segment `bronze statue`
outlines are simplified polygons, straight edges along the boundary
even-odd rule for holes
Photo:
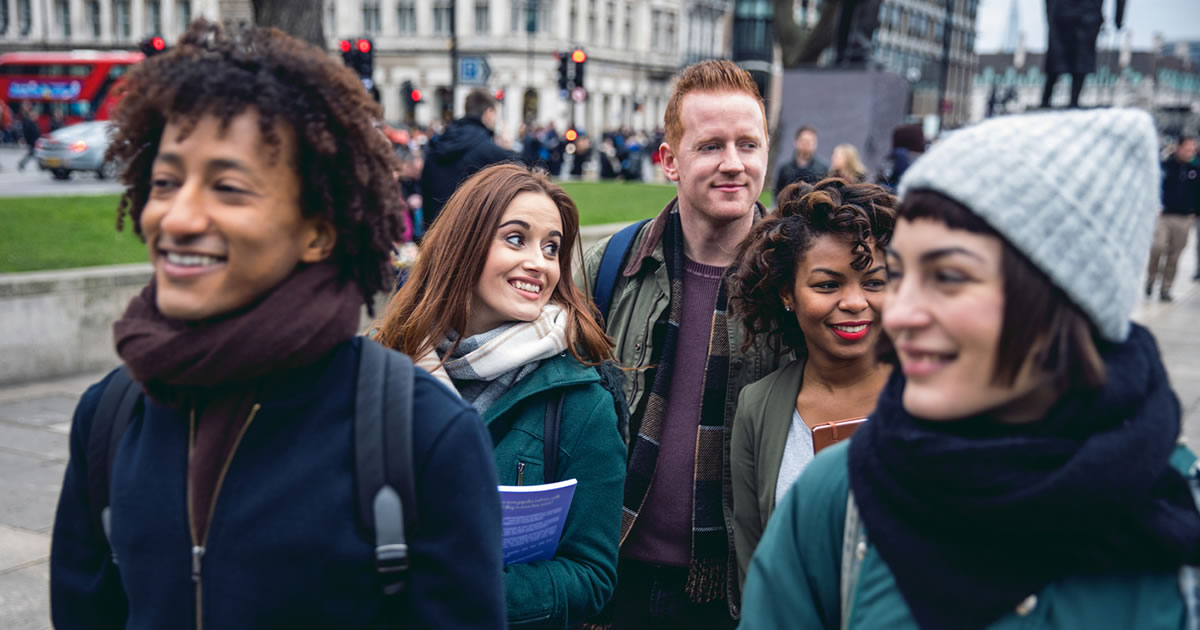
[[[1049,108],[1054,86],[1061,74],[1071,74],[1070,108],[1079,107],[1079,98],[1086,76],[1096,69],[1096,40],[1104,19],[1102,11],[1103,0],[1046,0],[1048,31],[1048,45],[1045,58],[1046,81],[1042,97],[1042,108]],[[1122,29],[1125,0],[1116,0],[1114,22],[1118,30]]]
[[[826,0],[821,7],[821,16],[811,32],[806,33],[803,27],[796,24],[792,18],[793,0],[775,0],[774,21],[777,38],[782,48],[784,68],[789,68],[808,63],[814,63],[824,50],[833,44],[835,52],[835,65],[860,67],[867,65],[873,50],[873,36],[879,22],[879,13],[882,0]],[[808,8],[809,0],[804,0],[804,7]]]

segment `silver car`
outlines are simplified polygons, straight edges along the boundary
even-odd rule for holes
[[[41,169],[51,171],[55,179],[69,179],[73,171],[84,171],[95,172],[100,179],[110,179],[117,174],[117,166],[104,158],[111,139],[112,125],[107,121],[89,121],[61,128],[36,141],[34,155]]]

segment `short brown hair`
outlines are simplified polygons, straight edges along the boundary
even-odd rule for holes
[[[674,86],[664,114],[666,143],[674,149],[678,148],[678,144],[684,132],[681,116],[681,110],[684,97],[693,92],[725,92],[744,93],[753,97],[759,105],[763,114],[764,136],[768,135],[765,108],[756,83],[747,71],[728,60],[706,60],[687,67],[680,74]]]
[[[485,112],[497,106],[498,102],[495,97],[484,90],[477,89],[470,92],[466,98],[464,106],[465,116],[473,118],[481,118]]]
[[[963,205],[939,193],[929,190],[918,190],[907,193],[897,208],[897,218],[909,220],[928,219],[943,223],[949,228],[999,238],[1003,245],[1001,266],[1003,277],[1004,309],[993,377],[993,383],[1012,385],[1036,344],[1045,340],[1045,345],[1034,359],[1035,366],[1047,372],[1065,386],[1097,389],[1105,384],[1105,367],[1097,346],[1098,335],[1093,325],[1076,305],[1038,268],[989,225]],[[895,358],[889,343],[880,345],[885,357]]]
[[[423,356],[452,330],[462,334],[469,320],[473,296],[504,213],[515,197],[526,192],[545,194],[558,208],[563,226],[562,242],[559,252],[560,279],[550,298],[567,312],[567,347],[578,360],[593,365],[611,357],[612,344],[599,323],[599,315],[591,301],[571,280],[573,249],[578,246],[579,220],[577,208],[565,191],[551,180],[544,170],[533,170],[521,165],[506,163],[485,168],[463,182],[449,199],[423,240],[420,254],[406,283],[393,297],[378,327],[377,340],[382,344],[415,357]]]

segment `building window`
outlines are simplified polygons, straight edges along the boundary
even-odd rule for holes
[[[324,26],[325,30],[325,34],[331,37],[336,37],[337,30],[336,1],[330,0],[326,6],[325,17],[324,16],[325,22]]]
[[[10,20],[8,3],[5,1],[0,1],[0,34],[7,34]]]
[[[31,0],[18,0],[17,10],[18,28],[20,36],[28,36],[32,29]]]
[[[573,42],[577,40],[578,31],[578,27],[577,23],[578,19],[578,13],[575,0],[572,0],[569,15],[569,39]]]
[[[474,22],[475,32],[481,34],[486,34],[490,32],[490,25],[489,4],[488,0],[476,0],[474,7]]]
[[[131,25],[130,0],[114,0],[113,7],[113,18],[112,25],[114,38],[120,40],[128,40],[131,36]]]
[[[413,34],[417,32],[416,17],[416,10],[415,3],[411,0],[403,0],[398,4],[397,11],[397,24],[398,32],[402,34]]]
[[[651,47],[656,50],[662,48],[662,41],[661,34],[663,18],[661,10],[655,9],[652,12],[651,28],[652,26],[652,36]]]
[[[623,30],[623,44],[628,48],[632,47],[633,42],[632,31],[632,21],[633,7],[631,3],[626,3],[625,8]]]
[[[190,1],[186,0],[177,0],[175,11],[177,26],[177,30],[181,33],[186,31],[191,21]]]
[[[676,14],[672,12],[666,12],[666,45],[668,50],[675,50],[677,46],[676,32],[677,32]]]
[[[378,1],[373,2],[364,2],[361,7],[362,31],[366,34],[378,34],[381,30],[380,7]]]
[[[100,7],[98,1],[88,1],[85,6],[85,14],[90,36],[93,38],[99,38],[101,34]]]
[[[587,36],[587,41],[590,43],[598,41],[597,32],[597,17],[596,0],[588,0]]]
[[[55,11],[57,24],[61,35],[67,37],[71,37],[71,21],[69,0],[57,0],[55,4]]]
[[[440,35],[449,35],[451,31],[451,25],[453,17],[452,12],[452,6],[449,0],[438,0],[433,6],[433,11],[434,33]]]
[[[161,8],[158,0],[147,0],[145,3],[144,28],[146,35],[161,34]]]
[[[614,45],[614,35],[615,23],[616,3],[611,1],[606,4],[606,16],[605,43],[610,47]]]

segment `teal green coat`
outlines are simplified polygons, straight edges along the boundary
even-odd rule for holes
[[[490,407],[483,418],[493,436],[500,485],[531,485],[544,483],[543,440],[546,405],[565,391],[559,433],[558,480],[576,478],[578,482],[555,559],[505,567],[507,611],[510,628],[562,628],[579,623],[600,611],[610,598],[615,586],[625,470],[625,444],[619,432],[613,396],[600,385],[600,378],[595,369],[584,365],[567,353],[544,361]]]
[[[869,542],[854,590],[848,624],[841,624],[840,577],[844,521],[849,488],[848,467],[848,441],[823,450],[809,465],[773,515],[753,557],[743,597],[741,630],[797,628],[918,630],[889,568]],[[1185,627],[1185,613],[1178,572],[1069,577],[1049,585],[1025,602],[1034,604],[1012,612],[988,627],[992,630],[1043,628],[1088,630],[1104,628],[1150,630],[1177,630]],[[1172,463],[1184,471],[1194,457],[1180,446]]]

